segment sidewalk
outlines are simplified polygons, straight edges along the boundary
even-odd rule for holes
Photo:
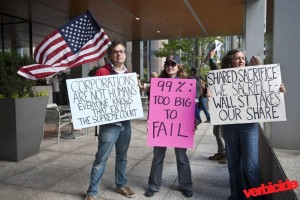
[[[59,146],[57,143],[57,136],[53,134],[46,134],[39,154],[19,162],[14,162],[0,161],[0,199],[11,200],[54,200],[84,200],[86,191],[89,184],[90,172],[97,148],[97,144],[94,134],[94,128],[90,128],[88,136],[80,139],[61,139]],[[163,181],[160,191],[150,198],[143,196],[146,188],[152,159],[152,147],[146,146],[146,118],[132,120],[132,139],[128,154],[128,163],[127,167],[128,175],[128,184],[137,194],[134,200],[175,200],[186,199],[178,189],[176,160],[173,148],[168,148],[164,164]],[[208,123],[203,123],[198,126],[195,137],[194,148],[188,150],[192,171],[194,196],[188,199],[195,200],[226,200],[229,194],[229,183],[227,165],[221,165],[214,161],[208,160],[208,156],[210,156],[217,152],[217,145],[214,137],[212,133],[212,125]],[[114,177],[114,166],[115,156],[114,149],[109,161],[100,187],[101,195],[96,199],[111,200],[123,200],[128,199],[115,192]]]

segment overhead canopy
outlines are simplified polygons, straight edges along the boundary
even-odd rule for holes
[[[12,46],[23,47],[28,45],[30,41],[30,26],[28,22],[32,22],[32,33],[33,47],[42,41],[41,40],[55,29],[68,22],[71,18],[76,16],[88,9],[103,28],[111,39],[117,38],[126,41],[139,41],[165,39],[214,36],[237,35],[243,34],[244,21],[245,15],[245,0],[140,0],[0,0],[1,24],[3,28],[4,37],[1,37],[1,47],[9,48]]]

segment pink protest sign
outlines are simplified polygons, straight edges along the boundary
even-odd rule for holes
[[[194,124],[195,108],[196,86],[196,79],[180,79],[158,78],[152,78],[150,87],[151,87],[149,112],[148,127],[148,137],[147,144],[150,146],[172,147],[189,148],[193,148],[194,138]]]

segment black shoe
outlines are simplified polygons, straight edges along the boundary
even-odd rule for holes
[[[224,153],[217,153],[212,156],[209,156],[209,160],[221,160],[227,157],[226,156]]]
[[[188,198],[193,196],[193,190],[191,189],[185,189],[187,190],[182,190],[183,195]]]
[[[147,197],[151,197],[154,196],[154,193],[157,192],[153,190],[149,188],[148,188],[144,195]]]

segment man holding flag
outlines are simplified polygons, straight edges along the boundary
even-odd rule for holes
[[[18,72],[20,75],[33,80],[49,77],[67,69],[100,59],[108,50],[107,54],[111,61],[96,72],[96,76],[114,75],[127,73],[127,69],[124,65],[126,59],[125,46],[121,42],[115,41],[112,44],[102,29],[93,18],[89,10],[53,32],[42,41],[36,48],[34,55],[35,60],[37,64],[22,67]],[[127,197],[133,197],[137,194],[126,185],[127,181],[126,173],[127,157],[127,153],[131,137],[131,125],[129,120],[109,124],[101,125],[98,141],[98,150],[95,156],[96,157],[91,171],[90,184],[87,193],[86,200],[94,200],[99,192],[99,187],[106,165],[108,159],[114,146],[116,151],[115,181],[117,188],[117,192]]]

